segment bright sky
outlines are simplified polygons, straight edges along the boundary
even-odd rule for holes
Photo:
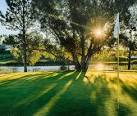
[[[2,26],[0,22],[0,35],[4,35],[2,34],[6,35],[13,34],[18,33],[7,29],[5,28],[7,27]],[[7,6],[5,0],[0,0],[0,11],[1,9],[2,13],[5,13],[7,8]]]

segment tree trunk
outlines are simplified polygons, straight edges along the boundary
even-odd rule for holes
[[[23,29],[23,33],[22,37],[23,41],[22,48],[21,47],[23,54],[23,62],[24,68],[24,72],[27,72],[27,47],[26,42],[25,31]]]
[[[131,49],[129,48],[128,61],[128,70],[132,69],[131,68]]]
[[[92,56],[91,52],[88,54],[87,55],[85,58],[86,59],[82,59],[85,61],[82,61],[78,70],[76,71],[82,71],[80,80],[84,80],[82,79],[87,78],[89,80],[87,81],[91,81],[89,79],[86,75],[86,74],[88,70],[89,64],[90,66],[91,56]]]
[[[81,66],[78,60],[78,58],[75,52],[72,52],[72,55],[75,67],[76,71],[81,71]]]
[[[76,62],[75,65],[76,72],[77,70],[78,72],[81,71],[81,65],[80,64]]]
[[[27,59],[26,48],[24,46],[23,55],[23,60],[24,68],[24,72],[27,72]]]
[[[23,51],[23,60],[24,68],[24,72],[27,72],[27,50],[26,37],[26,32],[25,19],[25,1],[23,1],[23,12],[22,17],[23,25],[22,34],[24,35],[22,35],[23,49],[22,47]]]
[[[81,46],[82,55],[81,58],[81,65],[84,65],[86,56],[85,55],[85,40],[83,34],[81,38],[81,44],[80,42]]]
[[[92,44],[90,44],[90,46],[88,50],[87,55],[86,54],[83,58],[82,65],[82,71],[85,75],[87,71],[91,60],[92,52]]]
[[[86,74],[87,71],[90,64],[91,58],[91,53],[89,56],[88,55],[84,65],[82,67],[82,71]]]
[[[75,65],[76,67],[77,72],[78,71],[82,71],[82,75],[83,73],[84,77],[88,69],[90,62],[92,54],[92,44],[90,44],[90,46],[88,50],[86,55],[84,54],[82,54],[81,62]],[[83,49],[83,51],[84,51],[84,50]]]

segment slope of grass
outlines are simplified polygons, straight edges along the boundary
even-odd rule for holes
[[[81,72],[58,72],[54,73],[50,72],[46,73],[20,73],[0,74],[0,116],[137,116],[137,72],[125,72],[127,73],[122,72],[120,75],[120,81],[117,80],[116,73],[112,72],[90,72],[86,75],[89,77],[90,82],[85,78],[83,81]],[[119,101],[119,109],[117,108],[118,106],[117,101]],[[117,84],[119,83],[119,87]],[[119,95],[119,99],[117,99],[118,97]]]

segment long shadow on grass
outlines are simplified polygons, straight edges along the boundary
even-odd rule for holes
[[[111,82],[116,85],[117,83],[117,87],[119,87],[119,89],[116,93],[117,98],[118,96],[119,102],[118,101],[119,108],[117,110],[117,115],[120,116],[136,116],[137,112],[137,104],[135,96],[137,95],[135,92],[136,91],[135,87],[136,88],[134,84],[134,87],[130,86],[130,83],[129,83],[125,81],[123,81],[124,79],[125,78],[119,80],[119,86],[118,84],[116,81],[116,79]]]
[[[49,85],[56,83],[56,82],[60,77],[64,76],[69,73],[67,72],[61,72],[63,73],[59,73],[54,76],[54,75],[45,76],[43,75],[32,75],[21,77],[23,78],[8,81],[8,83],[4,84],[0,87],[0,94],[1,92],[0,101],[0,115],[8,115],[12,116],[12,115],[16,116],[21,115],[23,116],[27,114],[28,113],[28,116],[33,110],[37,110],[32,108],[31,111],[28,104],[29,104],[29,101],[27,101],[28,100],[32,101],[26,98],[35,98],[31,96],[35,96],[39,95],[40,92],[46,90],[44,89],[48,89]],[[43,103],[43,100],[41,99],[36,105],[38,106],[42,105],[39,102]],[[32,102],[32,105],[29,106],[35,106],[35,103]],[[21,101],[25,100],[26,100],[26,101],[23,102]],[[29,110],[30,113],[27,112]],[[37,97],[40,98],[40,97],[41,96]],[[41,95],[43,95],[42,93]]]
[[[128,106],[122,105],[124,104],[119,103],[119,107],[118,116],[132,116],[134,115],[131,115],[131,111]]]
[[[125,92],[130,96],[137,102],[137,85],[134,84],[134,87],[129,85],[127,84],[129,83],[125,83],[121,81],[121,85],[124,92]]]
[[[16,83],[19,83],[20,84],[20,83],[23,83],[25,80],[31,79],[36,77],[39,77],[39,78],[44,76],[45,77],[46,76],[52,75],[53,73],[49,73],[45,75],[45,74],[29,74],[29,75],[21,76],[19,74],[14,74],[14,75],[10,76],[6,79],[2,81],[0,81],[0,87],[3,87],[4,86],[5,87],[5,86],[8,86],[8,85],[13,84],[13,85],[16,85]],[[17,77],[20,76],[20,78],[14,78],[14,77]],[[11,79],[10,78],[11,78]],[[13,79],[12,79],[13,78]],[[15,83],[15,84],[14,84]]]
[[[120,81],[120,85],[122,90],[123,96],[119,96],[121,97],[121,101],[120,102],[122,101],[124,103],[120,103],[119,112],[119,116],[130,116],[128,115],[132,116],[136,116],[137,114],[137,86],[134,82],[133,84],[132,82],[133,86],[129,85],[131,84],[127,82]],[[125,100],[125,101],[123,100],[124,98]],[[124,96],[126,97],[123,97]]]
[[[67,73],[69,72],[61,73],[57,74],[59,75],[46,77],[45,78],[42,76],[36,78],[32,80],[31,79],[29,80],[23,79],[25,80],[20,80],[16,82],[17,85],[16,85],[13,90],[11,86],[10,91],[14,91],[16,95],[14,96],[19,98],[18,99],[18,100],[16,99],[14,103],[15,103],[14,106],[7,108],[9,109],[9,113],[7,112],[8,115],[21,116],[30,116],[34,114],[34,112],[35,112],[42,107],[47,103],[53,98],[51,97],[57,96],[58,93],[66,86],[67,86],[72,83],[72,82],[70,83],[69,81],[72,81],[77,75],[78,73],[73,72]],[[18,84],[19,83],[23,83],[23,86],[22,84]],[[24,81],[26,82],[21,82]],[[62,94],[64,93],[59,93]],[[15,84],[15,82],[13,83]],[[67,83],[69,82],[69,84]],[[18,95],[19,94],[21,95]],[[13,101],[12,102],[13,104]]]
[[[67,90],[54,105],[48,112],[46,112],[48,105],[46,105],[40,109],[38,113],[36,111],[36,116],[40,115],[49,116],[126,116],[130,115],[132,116],[136,116],[135,112],[132,111],[137,109],[133,109],[131,108],[135,108],[135,104],[132,104],[132,101],[130,101],[130,97],[125,96],[123,93],[120,93],[120,97],[122,97],[122,99],[125,99],[125,102],[130,102],[128,103],[134,106],[129,106],[119,102],[119,108],[118,110],[117,95],[117,87],[119,87],[117,84],[117,79],[115,78],[111,80],[112,79],[106,77],[103,75],[99,76],[96,76],[92,84],[86,83],[79,77],[79,79],[74,81],[73,82],[69,88]],[[122,89],[123,89],[121,85],[120,87]],[[79,76],[83,76],[82,74]]]
[[[127,112],[125,112],[121,114],[120,113],[118,114],[116,110],[117,105],[115,99],[113,99],[113,96],[116,95],[110,85],[113,83],[116,84],[114,80],[113,82],[107,80],[106,77],[100,76],[96,76],[94,79],[93,83],[89,83],[82,80],[83,74],[79,72],[65,72],[55,75],[50,75],[46,76],[40,75],[36,75],[28,77],[23,78],[20,80],[15,80],[10,83],[4,85],[6,89],[6,93],[3,86],[1,90],[0,88],[0,92],[4,94],[6,96],[1,97],[0,95],[0,103],[1,101],[0,108],[0,113],[4,115],[17,116],[116,116],[118,115],[123,116],[121,115]],[[122,106],[126,111],[130,110],[126,107]],[[93,78],[92,76],[91,79]],[[13,87],[10,86],[12,85]]]
[[[44,109],[45,110],[47,106],[41,108],[41,115],[39,112],[38,114],[42,116],[108,116],[111,114],[112,114],[111,116],[114,114],[116,114],[115,111],[116,110],[115,108],[116,104],[114,102],[114,113],[112,112],[111,111],[108,115],[107,107],[110,107],[106,105],[107,101],[110,99],[110,95],[111,93],[109,88],[108,87],[108,82],[100,76],[95,78],[94,83],[90,84],[85,83],[83,80],[82,81],[80,76],[78,80],[74,80],[70,87],[67,90],[54,105],[50,111],[44,113]],[[81,76],[83,76],[82,73]],[[43,114],[42,112],[43,109]],[[38,116],[37,114],[36,116]]]

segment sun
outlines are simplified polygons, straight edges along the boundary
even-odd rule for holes
[[[93,32],[95,37],[97,38],[101,38],[103,34],[102,30],[99,28],[95,29]]]

